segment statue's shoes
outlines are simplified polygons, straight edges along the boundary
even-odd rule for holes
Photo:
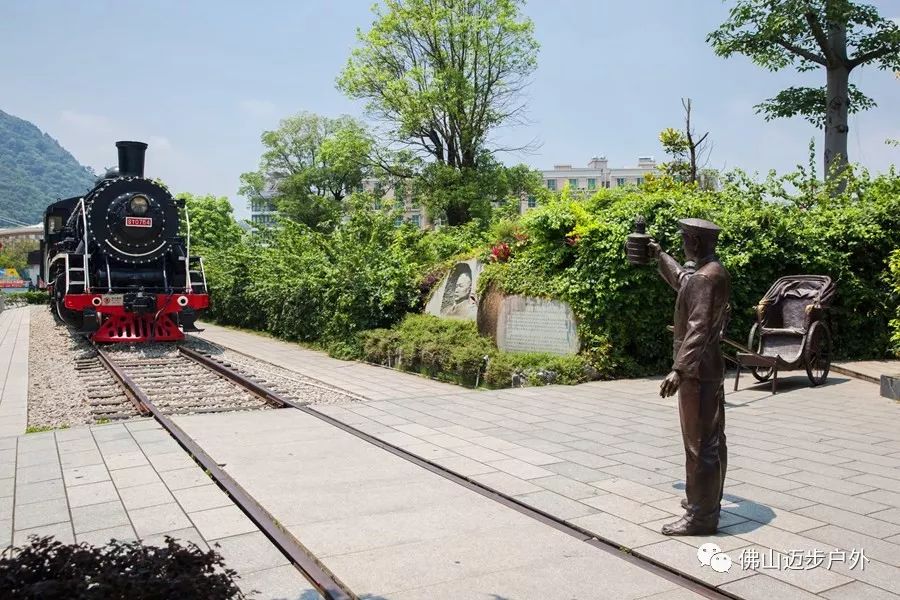
[[[688,502],[686,498],[683,498],[680,503],[681,507],[686,510],[687,510],[688,506]]]
[[[669,536],[682,536],[711,535],[717,532],[718,527],[716,522],[699,522],[683,517],[677,521],[664,525],[661,530],[662,534]]]

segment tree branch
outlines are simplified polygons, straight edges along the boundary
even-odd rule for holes
[[[811,10],[807,10],[804,14],[806,20],[820,49],[826,60],[826,65],[830,63],[834,64],[838,62],[833,50],[830,45],[826,34],[819,23],[815,12]]]
[[[826,59],[822,56],[786,41],[782,37],[774,40],[776,44],[780,45],[787,50],[804,58],[812,62],[825,66],[827,63]]]
[[[890,54],[896,50],[890,47],[882,47],[882,48],[858,55],[858,56],[848,61],[849,68],[852,69],[855,67]]]

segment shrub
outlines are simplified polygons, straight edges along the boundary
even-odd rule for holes
[[[486,385],[497,388],[510,386],[514,375],[523,376],[529,385],[563,384],[570,385],[588,381],[596,377],[596,371],[592,368],[584,357],[578,355],[560,356],[543,353],[523,353],[495,352],[490,359],[483,377]]]
[[[479,335],[475,323],[471,321],[440,318],[430,315],[408,315],[395,329],[380,329],[363,332],[361,358],[368,361],[422,374],[450,382],[473,386],[477,383],[493,387],[510,387],[514,373],[522,376],[529,385],[562,384],[574,384],[592,379],[595,373],[582,356],[560,356],[542,353],[512,353],[499,351],[490,339]]]
[[[7,303],[10,304],[20,303],[31,304],[49,304],[49,294],[45,291],[25,291],[5,294]]]
[[[125,598],[138,600],[170,598],[189,599],[223,598],[245,598],[235,583],[236,571],[225,568],[223,559],[214,551],[204,551],[193,543],[181,545],[168,536],[163,547],[144,546],[137,542],[113,541],[105,547],[92,547],[86,543],[64,544],[49,537],[30,536],[30,542],[23,547],[5,551],[0,561],[0,598],[38,598],[50,600]]]
[[[394,330],[380,329],[363,333],[363,359],[453,382],[473,386],[484,369],[484,359],[495,351],[491,340],[480,336],[474,322],[461,320],[440,318],[429,315],[408,315]]]
[[[890,272],[889,283],[893,286],[894,299],[897,304],[895,314],[895,318],[891,320],[892,334],[891,340],[895,354],[900,358],[900,248],[892,253],[890,261]]]
[[[900,179],[894,173],[872,179],[864,173],[851,181],[844,193],[833,197],[827,188],[805,185],[796,196],[785,191],[790,178],[770,179],[760,185],[739,177],[717,192],[703,191],[661,180],[645,187],[602,190],[585,201],[560,195],[522,217],[528,240],[505,264],[488,264],[479,281],[481,291],[494,284],[504,292],[561,298],[570,303],[576,315],[584,353],[605,376],[635,376],[665,371],[671,360],[671,338],[664,330],[672,321],[674,295],[652,268],[629,266],[624,257],[623,244],[637,214],[647,217],[649,231],[671,254],[679,255],[681,243],[676,220],[689,216],[711,219],[723,227],[718,252],[731,274],[733,317],[729,335],[744,341],[754,318],[753,308],[777,277],[802,273],[828,274],[837,282],[838,294],[832,311],[835,354],[839,357],[884,357],[889,347],[888,322],[896,306],[884,277],[888,254],[900,245]]]

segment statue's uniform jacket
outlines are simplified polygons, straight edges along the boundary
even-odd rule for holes
[[[679,411],[686,457],[686,491],[688,517],[694,520],[717,522],[727,462],[727,454],[724,430],[724,362],[719,341],[728,317],[728,304],[730,293],[730,276],[714,254],[699,260],[695,272],[685,269],[666,253],[660,252],[659,273],[678,294],[675,307],[674,324],[673,370],[679,373]]]

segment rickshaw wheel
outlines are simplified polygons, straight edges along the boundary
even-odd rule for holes
[[[804,350],[805,369],[813,386],[822,385],[826,380],[830,369],[832,344],[830,329],[824,321],[815,321],[807,333],[807,338]]]
[[[748,338],[747,347],[754,352],[760,353],[762,349],[762,338],[755,339],[756,333],[758,329],[758,323],[755,323],[752,327]],[[774,368],[756,367],[750,367],[750,370],[755,379],[756,379],[760,382],[764,382],[770,379],[773,373]]]

